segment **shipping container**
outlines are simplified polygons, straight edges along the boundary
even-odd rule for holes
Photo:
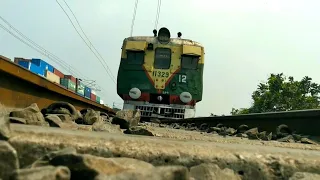
[[[91,89],[90,88],[85,86],[85,90],[84,95],[85,97],[90,99],[91,97]]]
[[[96,101],[96,95],[91,93],[90,99],[93,101]]]
[[[76,83],[76,78],[71,75],[64,75],[64,78],[69,79],[73,82]]]
[[[80,81],[77,79],[76,88],[76,92],[80,95],[84,96],[85,88],[84,84]]]
[[[29,64],[29,69],[30,71],[43,77],[44,77],[45,69],[38,66],[32,63]]]
[[[104,101],[100,99],[100,104],[102,104],[103,106],[104,102]]]
[[[84,84],[83,84],[81,79],[77,78],[76,79],[76,90],[78,86],[78,85],[83,86],[83,90],[84,88]]]
[[[55,83],[60,84],[60,77],[53,73],[48,70],[45,70],[45,77],[50,81]]]
[[[75,93],[81,96],[84,97],[84,90],[82,94],[82,92],[77,92]]]
[[[27,69],[36,74],[44,77],[45,75],[45,70],[42,68],[32,63],[31,60],[23,59],[19,59],[21,60],[15,60],[19,63],[17,64]]]
[[[45,70],[49,70],[50,72],[54,72],[54,70],[53,66],[46,62],[46,61],[39,59],[32,58],[32,60],[31,60],[33,64],[37,64],[36,65],[41,67],[45,69]]]
[[[19,64],[20,61],[31,61],[31,59],[27,59],[19,57],[15,57],[14,59],[14,63]]]
[[[54,74],[55,74],[61,78],[64,78],[64,74],[60,71],[58,69],[54,68]]]
[[[84,87],[79,86],[77,87],[76,88],[76,92],[82,95],[83,97],[84,95]]]
[[[63,78],[61,79],[60,80],[60,84],[70,90],[75,92],[76,85],[74,85],[76,84],[69,79]]]
[[[20,60],[18,61],[18,65],[19,65],[27,69],[30,69],[31,61]]]
[[[96,102],[100,104],[100,97],[98,96],[96,96]]]

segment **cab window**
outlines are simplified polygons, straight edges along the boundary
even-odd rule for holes
[[[131,64],[140,65],[144,63],[144,58],[145,54],[144,51],[127,51],[127,60],[128,64]]]
[[[198,65],[199,58],[200,58],[199,56],[183,55],[181,57],[181,68],[186,69],[197,69]]]
[[[157,48],[155,49],[155,53],[154,68],[157,69],[169,69],[171,64],[171,49],[167,48]]]

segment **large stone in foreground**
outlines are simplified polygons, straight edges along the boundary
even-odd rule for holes
[[[128,180],[126,179],[135,180],[190,180],[189,173],[187,168],[182,166],[158,166],[158,167],[150,169],[146,169],[138,171],[130,170],[132,171],[126,171],[121,173],[110,175],[100,175],[95,178],[95,180]]]
[[[241,180],[241,178],[230,169],[226,168],[227,169],[221,169],[215,164],[207,164],[203,163],[203,164],[198,165],[190,168],[190,176],[196,179],[207,180],[219,179],[224,180],[222,179],[233,180]]]
[[[99,112],[95,111],[91,109],[87,109],[87,113],[86,111],[84,118],[83,119],[85,124],[87,125],[91,125],[95,123],[96,122],[103,121],[102,117],[100,116]]]
[[[29,169],[21,169],[14,171],[11,175],[10,180],[70,180],[71,176],[71,172],[70,171],[67,167],[59,166],[56,167],[52,166],[43,166],[45,167],[40,167]]]
[[[70,130],[54,128],[16,124],[11,124],[12,136],[9,141],[18,152],[21,165],[24,166],[31,164],[36,160],[49,152],[67,147],[74,147],[78,153],[84,153],[104,157],[129,157],[145,161],[155,165],[182,165],[189,168],[204,163],[212,163],[218,165],[221,169],[228,168],[240,175],[242,179],[288,179],[296,172],[320,173],[320,151],[273,147],[258,145],[228,144],[197,141],[185,141],[154,137],[117,134],[100,132],[74,131]],[[316,145],[304,145],[307,147]]]
[[[77,154],[76,149],[71,147],[69,147],[56,151],[54,151],[50,152],[34,162],[33,163],[30,167],[31,168],[35,168],[39,167],[46,166],[50,165],[50,161],[56,157],[58,156],[67,155],[73,155]]]
[[[309,173],[301,172],[295,172],[293,176],[288,179],[291,180],[319,180],[320,178],[320,174]]]
[[[117,112],[115,117],[112,119],[112,123],[120,125],[120,128],[123,129],[129,129],[131,127],[137,126],[140,120],[141,116],[140,110],[122,110]]]
[[[17,152],[7,141],[0,141],[0,180],[1,178],[4,180],[8,179],[9,175],[14,171],[19,168],[19,164]]]
[[[95,131],[102,131],[110,133],[122,133],[122,132],[119,126],[117,125],[112,124],[108,122],[100,121],[95,122],[92,126],[92,130]]]
[[[23,109],[15,110],[10,112],[10,117],[14,117],[21,118],[25,119],[27,124],[34,125],[45,126],[49,126],[49,125],[45,120],[43,114],[41,113],[39,108],[36,103],[34,103],[30,105],[30,106]]]
[[[8,116],[0,116],[0,140],[7,140],[9,139],[11,135],[10,124]]]
[[[146,170],[154,167],[150,164],[139,160],[128,158],[107,158],[99,157],[91,155],[69,154],[63,154],[65,155],[60,155],[53,158],[49,163],[55,166],[67,166],[70,170],[72,174],[72,179],[92,179],[96,176],[100,174],[108,175],[115,174],[125,171],[130,170],[139,170],[137,171]]]

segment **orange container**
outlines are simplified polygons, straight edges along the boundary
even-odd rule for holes
[[[54,74],[55,74],[61,78],[64,78],[64,74],[60,71],[55,68],[54,69]]]
[[[93,101],[96,101],[96,95],[91,93],[91,97],[89,98]]]

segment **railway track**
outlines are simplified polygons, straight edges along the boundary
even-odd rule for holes
[[[213,127],[218,126],[222,126],[229,127],[237,129],[241,125],[246,125],[250,128],[258,127],[259,131],[263,131],[272,132],[276,133],[277,127],[284,124],[284,125],[288,126],[289,130],[295,133],[300,134],[305,134],[320,137],[320,133],[319,129],[320,125],[320,109],[311,109],[309,110],[301,110],[282,112],[259,113],[244,115],[217,116],[209,117],[201,117],[185,119],[177,120],[169,120],[165,119],[161,120],[161,123],[166,124],[171,124],[175,123],[181,126],[194,126],[201,129],[201,126]]]

